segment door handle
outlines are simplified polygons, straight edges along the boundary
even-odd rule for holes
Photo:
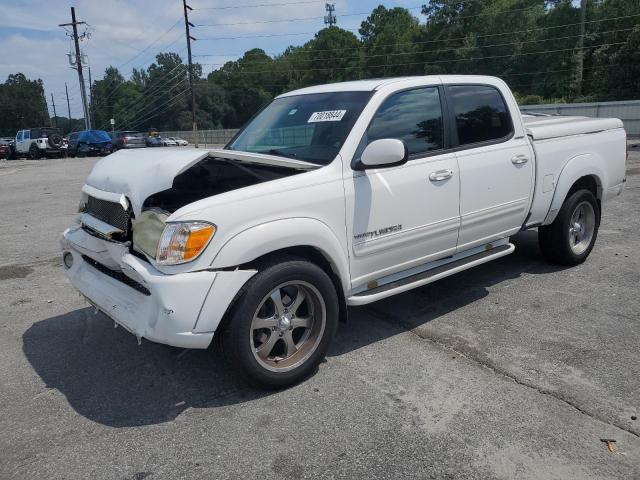
[[[529,159],[526,155],[522,154],[521,154],[513,157],[512,156],[511,162],[515,165],[521,165],[527,163]]]
[[[452,177],[453,175],[453,171],[451,170],[439,170],[441,171],[432,172],[429,176],[430,181],[434,182],[438,182],[446,180]]]

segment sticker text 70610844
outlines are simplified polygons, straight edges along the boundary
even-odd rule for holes
[[[322,122],[331,121],[341,121],[347,110],[333,110],[331,111],[324,111],[316,112],[312,113],[308,120],[308,123]]]

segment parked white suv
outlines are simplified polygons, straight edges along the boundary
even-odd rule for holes
[[[66,273],[75,287],[95,306],[138,337],[185,348],[207,348],[213,340],[219,341],[230,366],[257,383],[273,386],[289,385],[310,374],[324,357],[339,320],[347,317],[347,305],[364,305],[510,254],[514,249],[508,238],[523,229],[538,228],[542,253],[551,261],[574,266],[585,260],[595,243],[603,205],[624,190],[626,135],[620,120],[577,117],[522,117],[508,86],[498,78],[479,76],[428,76],[340,83],[306,88],[281,95],[262,111],[223,149],[194,149],[121,151],[97,163],[82,189],[82,204],[76,223],[64,232],[62,248]]]
[[[59,158],[65,155],[66,151],[61,130],[57,128],[44,127],[21,130],[17,133],[15,139],[13,156],[27,156],[31,159],[38,159],[44,157],[50,158],[55,157]]]

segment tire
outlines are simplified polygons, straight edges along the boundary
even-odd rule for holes
[[[600,220],[600,209],[592,191],[582,189],[570,194],[563,204],[554,222],[547,226],[539,227],[538,232],[539,246],[545,258],[553,263],[564,265],[578,265],[586,260],[594,246],[597,236]]]
[[[265,388],[282,388],[298,383],[313,373],[324,358],[336,330],[339,314],[337,293],[329,276],[318,265],[293,257],[283,257],[278,261],[265,266],[242,288],[227,315],[224,327],[216,342],[220,348],[228,366],[240,376],[255,385]]]
[[[29,153],[28,155],[30,160],[35,160],[40,158],[40,152],[38,148],[35,144],[32,144],[29,149]]]
[[[52,135],[48,135],[47,139],[49,144],[51,148],[57,149],[61,147],[63,142],[63,137],[57,134],[50,134]]]

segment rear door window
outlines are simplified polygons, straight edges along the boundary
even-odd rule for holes
[[[420,154],[443,148],[443,117],[438,87],[427,87],[403,91],[394,94],[385,100],[376,113],[368,129],[367,136],[367,144],[379,139],[390,138],[403,140],[407,147],[410,155]]]
[[[513,126],[509,111],[501,94],[495,87],[484,85],[453,85],[447,87],[452,110],[454,115],[459,145],[467,145],[484,142],[505,139],[513,133]]]

